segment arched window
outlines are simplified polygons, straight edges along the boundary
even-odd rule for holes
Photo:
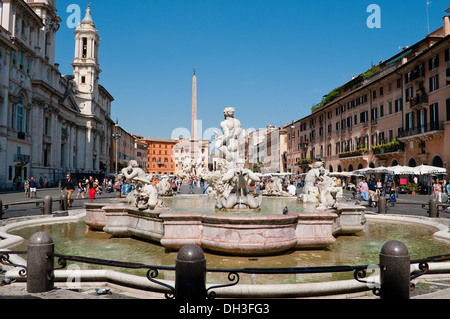
[[[398,166],[399,164],[397,160],[394,160],[391,165],[392,166]]]
[[[417,165],[417,164],[414,158],[411,158],[409,161],[408,166],[411,167],[416,167]]]
[[[352,164],[350,164],[348,168],[348,172],[353,172],[354,169]]]
[[[443,162],[440,156],[436,156],[433,158],[432,165],[432,166],[441,167],[442,169],[443,165]]]

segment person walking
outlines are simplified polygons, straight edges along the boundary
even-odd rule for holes
[[[450,181],[449,182],[448,181],[446,185],[447,199],[447,203],[450,204]]]
[[[79,179],[78,184],[78,193],[76,197],[76,199],[79,199],[80,194],[84,200],[86,192],[85,190],[84,179],[83,177],[83,179]]]
[[[442,203],[442,190],[441,186],[439,182],[440,181],[436,179],[434,184],[433,185],[433,193],[439,202]]]
[[[66,179],[63,181],[61,191],[62,193],[65,188],[66,192],[67,198],[67,203],[69,208],[72,207],[72,202],[71,197],[75,189],[75,184],[72,179],[70,174],[67,174]]]
[[[359,182],[358,188],[360,192],[361,199],[365,201],[368,201],[369,199],[369,190],[367,182],[365,176],[360,183]]]
[[[25,197],[28,198],[30,197],[30,188],[29,184],[30,180],[31,179],[27,178],[24,183],[24,185]]]
[[[30,198],[34,197],[33,196],[33,192],[36,199],[37,197],[37,183],[35,179],[33,178],[35,177],[31,177],[29,184],[30,190]]]
[[[89,201],[95,200],[95,196],[96,190],[94,186],[95,182],[92,176],[89,176],[89,180],[87,185],[88,189]]]

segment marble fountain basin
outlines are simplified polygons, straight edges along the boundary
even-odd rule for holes
[[[233,214],[211,211],[202,211],[196,212],[195,208],[185,212],[172,211],[169,209],[140,211],[123,202],[105,204],[91,203],[86,204],[86,212],[85,223],[94,231],[102,231],[116,237],[131,237],[156,242],[170,250],[178,250],[186,244],[196,244],[206,251],[222,254],[245,256],[260,256],[281,254],[290,250],[320,249],[332,245],[336,240],[335,236],[354,234],[363,231],[366,222],[364,214],[364,207],[358,206],[343,206],[338,209],[320,212],[292,212],[286,215],[261,213],[255,212],[247,214]]]

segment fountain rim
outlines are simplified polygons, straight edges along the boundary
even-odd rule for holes
[[[322,282],[314,283],[242,285],[237,286],[227,291],[220,291],[220,297],[243,298],[248,297],[248,293],[256,293],[260,297],[279,297],[284,298],[287,294],[291,297],[312,297],[328,295],[328,296],[339,295],[349,293],[364,293],[371,290],[367,285],[351,280],[339,280],[341,281]],[[5,225],[0,226],[0,238],[4,238],[0,243],[0,249],[7,249],[17,245],[26,239],[8,233],[14,230],[40,225],[76,222],[81,221],[86,213],[85,208],[84,210],[72,211],[70,216],[66,217],[56,217],[44,218],[41,216],[35,216],[26,220],[13,221]],[[94,281],[96,282],[100,279],[108,284],[113,283],[125,287],[133,288],[141,291],[150,289],[152,291],[161,292],[160,287],[153,285],[145,278],[112,270],[102,269],[104,270],[80,270],[80,278],[85,278],[84,282],[87,284]],[[442,218],[438,221],[424,217],[399,215],[379,215],[366,213],[367,220],[382,220],[418,224],[422,224],[436,228],[437,232],[432,235],[437,239],[441,239],[450,242],[450,234],[448,226],[439,223],[449,219]],[[56,281],[62,282],[67,280],[71,274],[68,271],[62,270],[55,271]],[[26,261],[19,256],[12,255],[11,260],[18,264],[26,265]],[[450,272],[450,263],[441,263],[441,267],[445,269],[446,272]],[[12,277],[19,280],[21,277],[17,274],[12,273]],[[6,246],[2,245],[6,241],[10,243]],[[174,284],[170,281],[165,281],[169,284]],[[88,281],[94,277],[97,279]],[[208,284],[209,287],[215,284]]]

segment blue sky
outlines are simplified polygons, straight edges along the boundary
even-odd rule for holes
[[[310,114],[311,107],[320,102],[323,96],[371,67],[371,63],[375,64],[398,53],[402,47],[416,43],[427,34],[426,0],[349,0],[345,1],[305,0],[130,0],[125,2],[114,0],[91,0],[92,16],[100,35],[100,61],[102,72],[99,82],[113,95],[112,118],[117,118],[124,129],[135,134],[157,138],[170,138],[175,128],[190,128],[193,71],[195,67],[198,84],[198,117],[202,122],[202,132],[212,127],[218,127],[223,118],[223,109],[229,106],[236,107],[236,117],[240,119],[244,128],[260,128],[270,125],[281,126]],[[74,56],[74,30],[65,23],[73,12],[67,12],[68,5],[75,3],[81,7],[83,19],[88,1],[57,0],[58,13],[62,20],[56,43],[56,60],[63,74],[72,74],[71,62]],[[442,27],[442,18],[450,3],[443,0],[433,0],[429,7],[430,31]],[[366,22],[371,13],[366,10],[370,4],[377,4],[381,10],[381,28],[371,30]]]

